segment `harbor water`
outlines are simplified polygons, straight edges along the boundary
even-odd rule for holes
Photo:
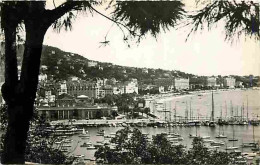
[[[178,120],[185,117],[185,111],[188,110],[188,118],[196,119],[199,118],[210,118],[212,109],[212,95],[211,91],[206,91],[208,92],[194,94],[177,96],[175,97],[159,98],[153,101],[148,102],[151,111],[162,119],[165,119],[165,115],[167,120],[174,120],[175,108],[176,110],[177,121]],[[260,115],[260,90],[255,90],[251,89],[247,90],[239,90],[235,90],[221,91],[213,91],[214,103],[214,113],[215,119],[221,117],[221,111],[222,113],[222,117],[225,118],[235,117],[240,118],[240,117],[247,118],[248,113],[248,118],[253,119]]]
[[[151,137],[154,135],[166,132],[174,132],[178,133],[183,137],[183,141],[179,142],[190,149],[193,138],[188,137],[190,134],[200,136],[210,136],[210,139],[217,141],[221,141],[226,144],[217,149],[225,151],[226,147],[237,147],[242,152],[252,152],[250,148],[241,148],[242,143],[257,142],[260,140],[260,126],[244,125],[231,125],[217,126],[215,127],[202,126],[196,127],[186,127],[182,126],[170,127],[160,127],[156,128],[152,127],[138,127],[141,131]],[[219,117],[228,118],[234,116],[240,119],[246,119],[248,114],[248,119],[257,119],[260,114],[259,107],[260,109],[260,90],[232,90],[228,91],[215,91],[213,95],[214,97],[214,115],[216,121]],[[166,120],[174,120],[175,106],[176,108],[176,115],[184,117],[188,108],[188,118],[197,119],[205,117],[210,117],[212,109],[212,92],[197,94],[158,99],[152,103],[162,102],[166,110],[171,111],[171,117],[166,113]],[[104,140],[103,136],[97,136],[97,131],[101,129],[105,130],[105,135],[110,135],[110,133],[114,133],[118,130],[124,127],[88,127],[84,128],[89,132],[91,138],[85,140],[76,136],[72,136],[73,142],[71,149],[73,155],[85,155],[84,159],[90,159],[94,160],[94,154],[96,150],[88,150],[85,148],[80,147],[80,144],[91,141],[94,145],[98,141]],[[216,138],[221,133],[228,137],[220,140]],[[165,119],[165,112],[156,113],[160,115],[161,119]],[[228,141],[234,138],[239,141]]]

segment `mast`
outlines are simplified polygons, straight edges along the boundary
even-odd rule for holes
[[[213,91],[212,92],[212,107],[211,120],[214,121],[214,104]]]
[[[248,95],[247,97],[247,122],[248,120]]]
[[[170,117],[169,115],[170,121],[171,123],[171,111],[169,111]]]
[[[165,116],[165,120],[166,122],[166,101],[164,105],[165,105],[164,108]]]
[[[220,118],[222,121],[222,105],[221,105]]]
[[[254,123],[253,125],[253,141],[255,144],[255,140],[254,131]]]
[[[192,120],[192,114],[191,103],[191,99],[190,101],[190,120]]]
[[[197,126],[195,126],[196,132],[196,138],[197,136]]]
[[[175,109],[174,113],[175,113],[174,115],[175,119],[175,124],[177,122],[176,117],[176,102],[175,103]]]
[[[244,122],[244,102],[243,102],[242,115],[243,117],[242,118]]]
[[[238,120],[238,106],[237,104],[236,115],[236,120]]]
[[[225,100],[225,121],[227,118],[227,105]]]
[[[241,106],[241,121],[243,121],[243,106]]]
[[[185,113],[186,111],[185,117],[186,123],[188,120],[188,111],[187,100],[186,103],[186,108]]]
[[[231,107],[231,114],[230,115],[232,119],[233,117],[233,109],[232,100],[230,101]]]
[[[234,132],[235,134],[234,129],[234,124],[233,127],[233,148],[234,146]]]

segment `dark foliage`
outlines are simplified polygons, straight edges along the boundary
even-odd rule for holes
[[[196,31],[200,28],[203,29],[205,23],[209,29],[215,24],[221,21],[225,21],[226,39],[233,41],[234,36],[240,37],[243,33],[248,36],[255,36],[258,40],[260,35],[259,30],[259,3],[255,3],[252,1],[243,1],[239,2],[235,0],[233,1],[228,1],[216,0],[210,1],[199,0],[199,5],[204,5],[204,7],[193,14],[189,16],[192,20],[191,24],[192,28],[191,32]]]
[[[58,140],[57,137],[53,137],[49,135],[51,134],[44,131],[48,126],[49,126],[44,117],[42,116],[37,115],[37,112],[35,111],[33,118],[31,122],[31,129],[29,132],[28,136],[28,140],[26,144],[25,159],[27,162],[31,162],[45,164],[70,164],[73,162],[74,158],[66,155],[62,152],[61,152],[60,148],[54,145],[54,142]],[[3,105],[0,110],[1,132],[5,132],[7,127],[7,110],[6,105]],[[0,153],[2,153],[3,143],[3,139],[4,141],[5,134],[3,133],[1,137],[0,146]]]
[[[180,145],[175,146],[170,143],[165,134],[159,134],[153,137],[151,142],[148,141],[146,135],[142,134],[142,132],[136,128],[132,130],[128,127],[125,128],[118,131],[117,132],[115,137],[111,139],[111,143],[115,144],[115,148],[110,148],[109,146],[105,146],[101,147],[96,151],[95,156],[98,162],[102,163],[115,164],[182,164],[186,165],[193,164],[199,165],[204,164],[215,164],[213,165],[221,164],[225,165],[232,164],[235,159],[234,155],[225,152],[215,151],[210,151],[204,147],[202,138],[195,138],[193,141],[193,148],[189,149],[185,149],[184,146]]]
[[[113,18],[121,22],[125,22],[127,27],[128,27],[134,32],[140,32],[140,36],[142,36],[149,32],[155,37],[160,33],[161,29],[165,30],[176,25],[178,20],[182,19],[183,15],[185,12],[183,8],[184,4],[180,1],[168,1],[152,2],[153,1],[146,2],[144,1],[142,2],[126,1],[124,2],[119,2],[116,4],[116,8],[113,14]]]

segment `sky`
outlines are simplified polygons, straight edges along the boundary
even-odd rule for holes
[[[135,67],[158,68],[170,70],[179,70],[184,72],[202,76],[223,75],[260,75],[260,45],[259,41],[243,38],[232,43],[224,41],[225,37],[223,27],[221,24],[214,28],[210,31],[206,30],[200,31],[195,34],[192,34],[188,41],[185,41],[189,32],[189,28],[182,28],[177,30],[173,28],[158,35],[156,39],[149,34],[137,45],[133,40],[129,49],[123,41],[123,34],[117,26],[111,26],[112,22],[102,16],[94,13],[94,15],[89,14],[79,15],[74,21],[72,30],[68,31],[62,30],[58,33],[50,28],[47,32],[45,36],[44,44],[57,47],[62,50],[79,54],[89,59],[104,62],[110,62],[118,65]],[[103,41],[106,34],[110,44],[106,46],[103,46],[99,43]],[[99,8],[100,11],[106,13]]]

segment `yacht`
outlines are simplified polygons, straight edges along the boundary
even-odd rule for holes
[[[86,132],[84,128],[83,127],[82,134],[78,135],[78,137],[84,137],[82,138],[90,137],[90,135]]]
[[[239,148],[235,146],[229,146],[231,147],[227,147],[226,150],[234,150]]]
[[[225,145],[225,143],[221,141],[214,141],[210,143],[212,147],[213,146],[218,146]]]
[[[97,135],[98,136],[104,136],[105,132],[103,129],[102,130],[98,130]]]
[[[223,134],[220,134],[215,137],[217,138],[226,138],[228,137]]]

